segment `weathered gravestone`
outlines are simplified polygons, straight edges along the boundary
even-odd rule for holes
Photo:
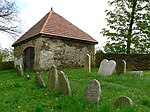
[[[21,64],[20,64],[16,66],[17,70],[17,75],[19,76],[23,76],[24,72],[23,74],[23,69]]]
[[[18,64],[16,67],[17,71],[17,75],[20,76],[21,76],[20,73],[20,68]]]
[[[143,76],[143,74],[144,76],[143,71],[133,71],[130,73],[134,76]]]
[[[48,77],[48,89],[50,92],[56,89],[56,88],[58,84],[58,78],[57,69],[55,65],[53,65],[50,69]]]
[[[121,59],[117,60],[116,69],[116,74],[118,75],[127,73],[126,72],[126,62],[123,60],[119,60]]]
[[[35,79],[35,80],[39,85],[41,87],[45,87],[45,83],[39,72],[36,72]]]
[[[99,70],[98,71],[98,75],[105,76],[106,72],[107,69],[106,69],[109,61],[106,59],[104,59],[100,64]]]
[[[112,75],[114,73],[116,66],[116,62],[114,60],[110,60],[108,63],[106,70],[106,71],[105,75],[108,76]]]
[[[120,96],[119,99],[118,97],[114,103],[114,107],[117,108],[123,106],[128,105],[132,106],[133,104],[133,102],[129,97],[125,96]]]
[[[100,84],[96,79],[92,80],[91,80],[88,85],[85,91],[85,99],[92,103],[98,104],[99,103],[100,95],[101,91]]]
[[[67,77],[63,71],[62,70],[58,76],[58,80],[60,89],[63,94],[67,95],[71,95],[71,92],[70,83]]]
[[[88,53],[84,58],[84,71],[89,72],[90,74],[91,70],[91,57]]]

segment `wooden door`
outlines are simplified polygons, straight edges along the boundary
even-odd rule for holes
[[[34,70],[34,55],[35,55],[34,51],[34,47],[29,47],[25,49],[24,52],[24,69],[27,70]]]

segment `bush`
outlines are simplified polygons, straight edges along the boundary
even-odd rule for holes
[[[0,70],[9,70],[14,68],[14,61],[9,61],[7,62],[1,62],[0,65]]]
[[[97,51],[95,55],[95,66],[98,67],[100,66],[100,64],[104,57],[104,53],[101,51]]]

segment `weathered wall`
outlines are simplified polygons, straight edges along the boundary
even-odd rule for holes
[[[35,48],[35,52],[34,69],[37,70],[39,69],[46,70],[53,64],[54,64],[59,67],[73,67],[82,66],[83,64],[83,60],[84,56],[88,53],[92,56],[92,59],[94,59],[94,45],[90,44],[86,44],[86,43],[69,40],[65,40],[53,38],[40,37],[33,40],[32,40],[14,48],[15,64],[15,65],[22,64],[23,66],[23,61],[24,49],[26,49],[28,47],[33,47]]]
[[[130,55],[124,54],[104,54],[102,53],[99,55],[97,53],[96,60],[94,61],[98,62],[100,60],[106,59],[111,60],[115,60],[122,59],[126,61],[127,65],[127,69],[134,70],[150,70],[150,54],[128,54]],[[98,67],[99,67],[98,63],[97,66]],[[99,59],[98,56],[99,56],[100,56]]]
[[[40,53],[39,53],[41,49],[41,42],[42,44],[40,36],[39,38],[38,38],[33,40],[25,43],[18,46],[14,47],[14,66],[17,67],[15,66],[21,64],[24,68],[24,62],[23,64],[24,60],[24,50],[28,47],[34,47],[35,52],[34,67],[36,70],[39,65],[39,61]]]
[[[49,67],[52,63],[56,65],[58,67],[73,67],[82,66],[83,64],[83,60],[85,55],[88,53],[92,55],[93,58],[94,54],[94,46],[92,45],[79,42],[75,42],[71,40],[70,41],[66,40],[55,39],[51,38],[42,38],[42,45],[40,53],[40,68],[45,69],[49,69],[46,67]]]

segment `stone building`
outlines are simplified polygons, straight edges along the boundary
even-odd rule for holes
[[[53,64],[54,64],[59,67],[71,67],[82,66],[83,64],[83,59],[85,55],[85,54],[89,53],[93,58],[94,54],[94,45],[98,43],[97,41],[87,34],[61,16],[56,13],[52,10],[47,14],[37,23],[32,27],[23,35],[16,41],[14,43],[12,46],[14,47],[14,53],[15,61],[14,59],[15,66],[21,63],[25,70],[46,70]]]

